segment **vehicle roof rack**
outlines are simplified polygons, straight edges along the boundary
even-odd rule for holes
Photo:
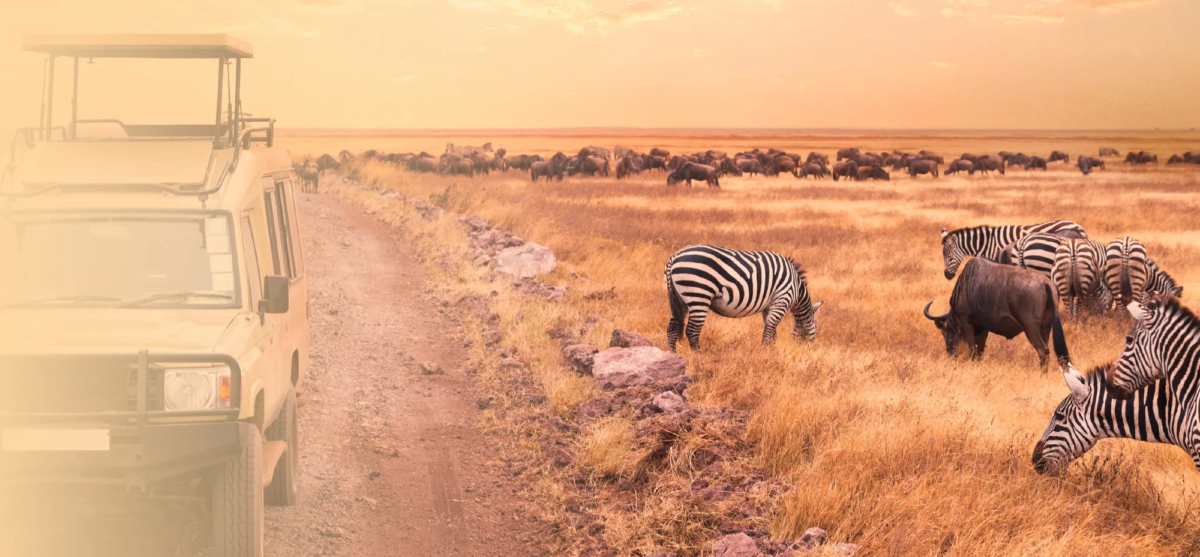
[[[227,34],[44,34],[23,36],[24,50],[56,56],[80,58],[154,58],[177,59],[240,59],[253,57],[253,49],[249,43]]]

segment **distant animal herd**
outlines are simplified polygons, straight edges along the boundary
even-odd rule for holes
[[[327,154],[296,166],[306,191],[316,191],[319,173],[357,159],[381,161],[398,165],[412,172],[469,176],[514,170],[528,172],[531,180],[557,180],[577,176],[609,176],[614,172],[618,180],[650,171],[664,171],[668,185],[684,184],[690,187],[693,181],[702,181],[710,187],[719,187],[722,176],[757,175],[775,177],[788,174],[800,179],[890,180],[892,173],[901,172],[913,178],[924,175],[933,178],[965,172],[969,175],[997,172],[1003,176],[1009,169],[1048,170],[1054,163],[1071,166],[1072,156],[1056,149],[1045,157],[1018,152],[1002,151],[995,155],[965,153],[947,163],[947,158],[935,152],[924,150],[912,153],[902,151],[864,152],[858,148],[839,149],[832,163],[828,154],[811,152],[805,156],[776,149],[756,149],[737,153],[730,157],[725,151],[709,150],[699,153],[672,155],[668,150],[655,147],[644,153],[620,146],[611,149],[595,146],[582,147],[574,156],[559,152],[547,159],[539,155],[509,154],[504,147],[494,148],[490,142],[480,146],[457,146],[450,142],[438,157],[424,151],[417,153],[387,153],[371,150],[357,156],[344,150],[337,159]],[[1100,147],[1097,157],[1077,155],[1074,164],[1084,175],[1106,169],[1105,158],[1120,158],[1120,152],[1110,147]],[[1133,165],[1158,164],[1158,155],[1144,151],[1126,153],[1123,163]],[[1200,165],[1200,153],[1188,152],[1168,158],[1167,165]]]
[[[1010,339],[1023,334],[1037,352],[1043,372],[1047,369],[1051,338],[1061,372],[1071,393],[1058,406],[1034,450],[1032,462],[1037,472],[1056,474],[1104,438],[1115,437],[1174,444],[1188,452],[1200,470],[1200,352],[1200,320],[1178,300],[1184,289],[1151,258],[1143,242],[1124,235],[1104,245],[1089,238],[1083,227],[1071,221],[1059,220],[1027,225],[981,226],[940,232],[945,276],[949,280],[956,278],[947,312],[934,316],[928,303],[922,312],[942,334],[947,353],[954,355],[965,342],[970,360],[982,359],[990,333]],[[668,259],[664,271],[670,314],[667,332],[668,347],[674,351],[680,336],[686,336],[690,349],[700,351],[699,336],[709,313],[736,318],[761,315],[764,321],[762,344],[773,344],[781,320],[788,312],[794,316],[792,336],[810,342],[817,336],[816,315],[823,303],[812,301],[805,272],[797,262],[778,253],[735,250],[711,245],[695,245],[681,249]],[[1077,322],[1090,318],[1111,318],[1127,310],[1134,319],[1118,360],[1080,373],[1071,361],[1062,321]]]

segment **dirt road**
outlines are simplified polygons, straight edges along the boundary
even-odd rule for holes
[[[269,556],[348,555],[357,557],[459,555],[536,556],[528,539],[532,528],[519,518],[513,484],[488,468],[489,441],[471,426],[476,411],[461,364],[463,341],[455,336],[452,321],[442,316],[426,292],[425,273],[393,230],[330,196],[305,195],[300,199],[306,261],[311,285],[312,362],[304,391],[309,401],[300,411],[301,439],[300,503],[290,508],[268,508],[266,550]],[[432,363],[445,373],[429,374],[421,369],[423,363]]]

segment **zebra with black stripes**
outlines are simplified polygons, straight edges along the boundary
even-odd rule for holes
[[[1068,316],[1073,320],[1079,319],[1084,308],[1097,314],[1106,311],[1112,306],[1112,294],[1104,280],[1104,272],[1106,260],[1105,246],[1093,240],[1068,239],[1063,241],[1056,251],[1051,277],[1058,291],[1059,297],[1067,311]]]
[[[1195,389],[1190,389],[1182,377],[1155,381],[1125,399],[1114,398],[1105,387],[1112,368],[1107,365],[1097,366],[1084,375],[1069,365],[1063,376],[1071,393],[1060,402],[1034,449],[1032,461],[1036,471],[1043,474],[1058,474],[1103,438],[1122,438],[1177,445],[1188,452],[1200,470],[1200,444],[1196,444],[1196,432],[1200,425],[1197,421]]]
[[[1121,308],[1134,301],[1142,299],[1142,294],[1146,285],[1148,274],[1147,263],[1148,259],[1146,250],[1143,244],[1137,240],[1127,236],[1112,240],[1106,247],[1107,262],[1105,269],[1105,280],[1111,292],[1118,293],[1117,300]],[[1128,281],[1132,297],[1127,299],[1120,295],[1122,281]]]
[[[1134,299],[1144,299],[1149,296],[1155,294],[1178,297],[1182,296],[1183,291],[1183,287],[1178,285],[1173,278],[1164,271],[1151,259],[1147,258],[1146,262],[1147,274],[1147,278],[1144,286],[1143,295]]]
[[[1003,253],[1009,250],[1016,241],[1030,234],[1037,233],[1053,233],[1066,238],[1088,238],[1082,226],[1070,221],[1057,220],[1028,225],[981,226],[950,231],[943,229],[941,233],[944,263],[944,273],[947,280],[953,279],[959,266],[966,256],[982,257],[998,263]]]
[[[1021,268],[1036,271],[1049,278],[1055,262],[1055,253],[1064,240],[1061,236],[1048,233],[1034,233],[1020,238],[999,262],[1017,266]]]
[[[763,345],[774,343],[777,327],[785,314],[790,312],[794,316],[793,336],[812,341],[816,335],[815,316],[823,302],[812,303],[806,283],[805,273],[798,264],[789,258],[772,252],[739,251],[708,245],[695,245],[678,250],[666,263],[664,274],[670,303],[671,317],[667,330],[669,348],[673,351],[686,322],[686,334],[691,350],[699,350],[699,336],[709,312],[728,317],[738,318],[760,313],[764,318]]]

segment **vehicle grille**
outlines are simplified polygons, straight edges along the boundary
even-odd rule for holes
[[[131,366],[44,365],[42,366],[0,369],[0,412],[27,413],[82,413],[137,410],[137,371]],[[149,366],[147,410],[161,410],[163,406],[163,373],[161,367]]]

